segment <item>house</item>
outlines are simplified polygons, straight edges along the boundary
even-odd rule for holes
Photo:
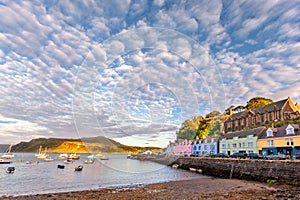
[[[300,115],[300,110],[298,105],[293,103],[293,102],[289,96],[288,98],[283,100],[279,101],[263,106],[251,110],[247,110],[233,114],[224,122],[224,129],[225,133],[243,130],[243,129],[248,128],[257,127],[265,125],[274,123],[280,121],[285,121],[285,120],[298,118]]]
[[[190,156],[190,155],[192,152],[192,141],[184,139],[180,139],[175,145],[174,150],[175,155],[180,156]]]
[[[288,124],[290,125],[276,128],[269,128],[263,132],[263,133],[258,139],[258,149],[261,154],[266,156],[269,155],[276,155],[279,153],[291,156],[295,154],[297,150],[300,150],[300,128],[298,124]]]
[[[175,148],[176,144],[173,142],[169,141],[169,143],[167,147],[166,146],[164,153],[165,151],[166,156],[171,156],[175,154]]]
[[[193,141],[192,146],[192,155],[199,156],[204,156],[213,154],[217,154],[218,152],[218,138],[207,138],[205,139],[200,139]]]
[[[258,153],[258,148],[257,144],[258,136],[261,135],[266,128],[264,127],[260,127],[249,130],[241,131],[230,133],[229,133],[219,138],[219,151],[220,153],[224,153],[230,155],[235,152],[254,153]]]

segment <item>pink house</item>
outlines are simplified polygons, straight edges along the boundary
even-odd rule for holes
[[[180,156],[186,156],[184,155],[190,156],[190,155],[192,152],[192,141],[188,140],[183,140],[181,139],[177,142],[176,142],[174,150],[174,154]]]

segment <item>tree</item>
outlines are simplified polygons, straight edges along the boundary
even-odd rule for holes
[[[246,106],[245,107],[246,110],[248,110],[256,108],[262,106],[267,105],[274,102],[273,101],[273,100],[263,97],[255,97],[253,98],[248,101]]]
[[[210,112],[210,113],[206,115],[206,118],[212,118],[218,116],[222,115],[221,114],[219,111],[214,111]]]

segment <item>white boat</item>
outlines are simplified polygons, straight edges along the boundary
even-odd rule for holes
[[[42,150],[42,146],[40,146],[39,151],[39,153],[34,155],[36,156],[35,157],[42,159],[48,158],[47,149],[47,147],[45,147],[44,153]]]
[[[14,158],[14,154],[12,152],[11,154],[12,143],[6,153],[0,156],[0,158],[11,159],[9,158]]]
[[[93,164],[94,163],[94,159],[88,159],[84,161],[84,164]]]
[[[48,158],[44,158],[44,161],[49,162],[53,161],[54,159],[50,157],[46,157]]]
[[[68,158],[68,154],[64,153],[60,154],[59,153],[58,159],[67,159]]]
[[[92,154],[93,155],[90,155],[86,158],[91,159],[95,159],[96,157],[96,156]]]
[[[109,160],[109,158],[104,155],[101,157],[100,156],[100,160]]]
[[[0,164],[9,164],[13,162],[9,160],[6,160],[0,159]]]

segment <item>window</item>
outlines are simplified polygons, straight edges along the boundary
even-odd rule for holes
[[[271,128],[268,128],[267,133],[267,137],[272,137],[273,136],[273,132]]]
[[[228,149],[230,149],[230,144],[228,144]]]
[[[232,144],[232,147],[235,148],[236,148],[236,143]]]
[[[286,133],[287,135],[294,134],[294,127],[290,125],[288,125],[286,129]]]
[[[201,145],[199,145],[198,148],[198,150],[201,150]]]
[[[294,140],[292,139],[291,138],[290,143],[293,147],[294,145]]]
[[[252,118],[250,116],[248,119],[248,125],[252,125]]]
[[[197,148],[197,146],[195,146],[194,145],[193,150],[196,150]]]
[[[253,142],[248,142],[248,147],[251,148],[253,147]]]
[[[243,147],[246,147],[246,143],[244,141],[242,144]]]
[[[242,146],[240,142],[239,144],[239,148],[243,147]]]
[[[261,122],[261,118],[259,114],[257,116],[257,122],[260,123]]]
[[[274,140],[270,140],[269,139],[268,144],[269,147],[274,146]]]
[[[226,149],[226,144],[222,144],[222,148],[225,149]]]
[[[289,140],[290,139],[286,139],[286,145],[289,146],[290,145]]]
[[[267,112],[266,115],[266,121],[269,121],[268,117],[269,117]]]

